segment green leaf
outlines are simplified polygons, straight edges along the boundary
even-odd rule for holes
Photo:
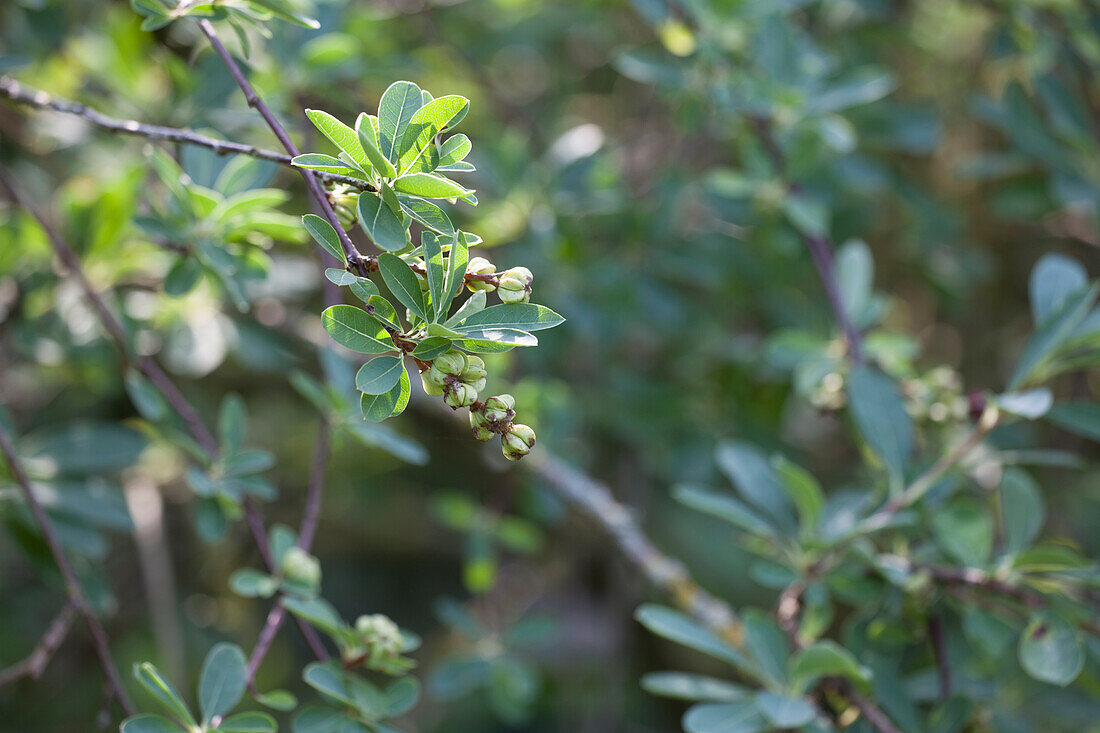
[[[444,211],[434,204],[426,200],[410,196],[402,195],[398,197],[402,210],[422,225],[434,231],[449,237],[453,237],[456,231],[454,226]]]
[[[825,505],[824,495],[821,486],[809,472],[777,454],[772,460],[772,464],[783,486],[798,510],[802,533],[812,536]]]
[[[1043,255],[1032,270],[1029,283],[1029,294],[1034,322],[1036,326],[1040,326],[1052,315],[1058,312],[1069,297],[1086,288],[1088,284],[1087,275],[1083,267],[1075,260],[1066,256],[1054,253]]]
[[[333,663],[323,663],[315,662],[306,666],[303,672],[303,680],[319,692],[328,697],[351,706],[356,707],[355,699],[345,680],[346,673]]]
[[[338,234],[326,220],[313,214],[308,214],[302,217],[302,222],[309,233],[317,243],[338,261],[346,265],[346,258]]]
[[[1053,396],[1050,390],[1044,387],[1018,392],[1011,392],[997,396],[996,403],[1001,410],[1028,419],[1036,419],[1043,416],[1049,411],[1053,401]]]
[[[1029,547],[1037,536],[1043,524],[1045,511],[1042,495],[1035,481],[1022,469],[1011,467],[1005,470],[1001,480],[1000,492],[1005,548],[1007,552],[1017,553]]]
[[[202,264],[197,257],[187,256],[176,261],[165,276],[163,287],[166,294],[172,297],[179,297],[191,291],[197,285],[203,274]]]
[[[370,160],[364,150],[356,131],[326,112],[318,110],[308,109],[304,112],[318,130],[362,168],[368,172],[372,170]]]
[[[225,453],[231,454],[239,448],[243,440],[247,419],[246,409],[243,401],[238,394],[230,393],[223,400],[220,407],[218,419],[218,430],[219,440]]]
[[[390,391],[399,381],[404,369],[402,358],[394,356],[380,356],[369,361],[360,368],[356,376],[356,387],[367,395],[381,395]]]
[[[453,240],[447,263],[447,271],[444,288],[444,293],[436,309],[440,319],[446,318],[454,299],[464,286],[469,256],[468,240],[465,232],[458,231]],[[483,310],[485,298],[484,291],[479,291],[469,300],[473,300],[480,294],[481,307],[476,310]],[[457,319],[447,319],[447,326],[451,325]],[[471,310],[469,315],[474,314],[475,310]],[[465,304],[460,312],[465,311]]]
[[[444,337],[431,337],[425,339],[418,344],[411,353],[415,357],[424,361],[430,361],[441,355],[452,348],[452,341]]]
[[[164,678],[156,667],[150,663],[146,662],[134,665],[134,675],[138,682],[173,716],[185,724],[197,727],[197,723],[182,698],[172,685]]]
[[[794,509],[783,488],[776,472],[764,454],[754,446],[745,442],[729,441],[719,444],[715,451],[715,458],[719,468],[737,489],[739,493],[757,509],[765,513],[769,523],[783,534],[794,535],[797,529]]]
[[[420,695],[420,685],[415,677],[405,677],[397,680],[384,691],[384,703],[386,707],[386,713],[388,717],[395,717],[404,714],[414,707]]]
[[[361,113],[357,121],[356,128],[359,142],[371,164],[380,175],[387,178],[394,178],[397,173],[392,162],[379,150],[378,133],[374,121],[366,113]]]
[[[820,200],[803,193],[791,193],[784,198],[783,207],[789,221],[794,228],[806,236],[816,238],[822,238],[828,234],[830,222],[830,215],[827,206]]]
[[[288,596],[284,596],[281,601],[290,613],[332,636],[339,636],[343,627],[343,623],[338,613],[328,602],[320,598],[304,599]]]
[[[440,147],[439,159],[437,170],[446,168],[464,160],[472,148],[472,144],[469,138],[464,134],[460,133],[449,137],[444,141]]]
[[[35,471],[40,474],[95,474],[118,470],[133,464],[147,445],[146,439],[133,429],[112,422],[85,420],[73,420],[61,425],[53,426],[36,431],[22,440],[22,452],[34,465]]]
[[[759,733],[768,729],[768,725],[754,704],[747,702],[715,703],[707,703],[696,705],[689,709],[683,718],[682,725],[686,733]]]
[[[376,295],[372,295],[368,300],[367,305],[369,309],[372,309],[371,315],[380,323],[397,331],[401,330],[395,309],[391,303],[383,297]]]
[[[449,179],[427,173],[410,173],[394,180],[394,188],[398,191],[426,198],[443,199],[452,199],[463,198],[472,193],[472,189],[468,189]]]
[[[420,282],[417,276],[405,262],[395,255],[388,253],[383,253],[378,256],[378,264],[384,281],[398,301],[423,321],[428,323],[429,319],[424,301],[424,294],[420,286]]]
[[[870,680],[870,671],[861,665],[851,652],[830,640],[821,640],[798,652],[791,659],[789,665],[791,679],[799,690],[806,690],[821,677],[840,676],[858,682],[866,682]]]
[[[1100,441],[1100,403],[1079,401],[1062,404],[1051,409],[1047,415],[1049,421],[1066,430],[1091,439],[1095,441]]]
[[[989,559],[992,550],[993,536],[993,520],[976,502],[969,498],[963,497],[937,512],[933,519],[933,534],[937,543],[943,551],[961,564],[972,567],[984,565]]]
[[[276,733],[278,727],[274,718],[266,713],[260,712],[243,712],[231,716],[225,719],[215,730],[224,733]]]
[[[246,657],[238,646],[227,643],[222,643],[215,646],[205,658],[199,682],[199,705],[205,723],[217,716],[225,715],[239,703],[244,694],[247,682],[248,670]]]
[[[514,329],[528,332],[552,328],[564,322],[564,318],[545,306],[527,303],[505,304],[492,306],[473,314],[453,328],[463,332],[499,328]]]
[[[296,167],[331,173],[357,176],[362,177],[364,171],[335,157],[323,154],[303,154],[294,157],[291,162]]]
[[[1033,335],[1025,347],[1009,385],[1009,390],[1016,390],[1028,384],[1047,360],[1051,358],[1073,334],[1078,325],[1085,317],[1095,302],[1100,291],[1100,284],[1095,284],[1087,289],[1066,297],[1059,309],[1049,314],[1042,325]]]
[[[141,714],[126,719],[121,725],[120,729],[121,733],[179,733],[182,729],[170,720],[162,716],[151,714]]]
[[[854,422],[865,442],[878,455],[895,478],[900,478],[913,448],[914,434],[912,424],[901,396],[894,381],[878,371],[868,366],[858,366],[850,372],[848,384],[849,408]]]
[[[1079,633],[1074,627],[1059,618],[1046,615],[1035,615],[1020,638],[1018,653],[1021,665],[1030,676],[1038,680],[1063,687],[1068,686],[1083,669],[1085,658],[1083,642]]]
[[[836,255],[836,277],[845,311],[853,320],[859,322],[861,316],[870,305],[873,293],[873,284],[874,264],[869,247],[861,240],[849,240],[839,248]]]
[[[296,715],[293,722],[293,733],[368,733],[367,729],[357,723],[342,711],[318,706],[307,706]]]
[[[497,346],[520,346],[529,347],[538,345],[538,338],[527,332],[516,329],[502,328],[486,328],[463,330],[460,326],[459,330],[466,338],[462,340],[463,344],[470,343],[482,348],[493,348]]]
[[[644,675],[640,684],[649,694],[683,700],[723,702],[745,699],[749,690],[739,685],[715,678],[678,672],[657,672]]]
[[[776,694],[771,692],[759,692],[755,698],[756,708],[778,729],[796,729],[811,722],[816,715],[816,710],[813,705],[803,698]]]
[[[278,580],[260,571],[250,568],[243,568],[235,571],[230,577],[229,584],[231,589],[237,594],[243,597],[259,597],[268,598],[272,596],[278,588],[279,584]]]
[[[429,232],[425,232],[422,238],[427,283],[429,287],[430,301],[428,308],[429,321],[436,322],[445,315],[436,311],[442,299],[445,282],[444,256],[439,238]]]
[[[268,11],[273,15],[284,20],[315,30],[321,27],[319,22],[315,19],[309,17],[297,12],[291,4],[285,0],[247,0],[251,5],[262,8]]]
[[[157,422],[166,417],[170,411],[163,396],[155,386],[139,372],[133,369],[128,369],[124,380],[125,388],[134,406],[143,417],[151,422]]]
[[[398,383],[387,393],[380,395],[371,395],[364,393],[361,399],[361,410],[364,418],[372,422],[379,422],[398,415],[403,412],[408,403],[411,393],[411,384],[407,372],[401,368]]]
[[[278,689],[256,695],[255,700],[266,707],[276,710],[283,711],[289,711],[295,709],[298,704],[297,698],[290,692],[282,689]]]
[[[379,148],[388,160],[396,164],[402,153],[401,146],[407,127],[414,114],[421,108],[423,101],[421,90],[416,84],[406,81],[398,81],[390,85],[381,97],[378,110],[379,128]]]
[[[353,351],[368,354],[381,354],[394,351],[396,348],[386,331],[375,318],[362,309],[350,305],[340,304],[328,308],[322,312],[322,324],[327,333],[339,344]]]
[[[781,686],[786,682],[787,672],[786,667],[790,651],[789,645],[784,634],[765,613],[757,609],[747,609],[743,615],[745,645],[757,663],[757,667],[766,681],[772,685]]]
[[[439,133],[456,117],[468,108],[469,100],[456,94],[433,99],[416,111],[411,117],[401,143],[401,151],[396,167],[400,175],[407,172]]]
[[[775,528],[765,519],[734,497],[692,485],[681,484],[674,487],[672,496],[679,502],[694,509],[726,521],[752,534],[767,537],[775,537],[777,533]]]
[[[444,326],[449,328],[462,321],[477,312],[484,310],[487,298],[485,291],[478,291],[472,294],[455,313],[445,322]]]
[[[402,249],[408,244],[408,235],[405,223],[384,203],[380,197],[364,191],[358,198],[358,216],[361,225],[377,246],[388,251],[397,251]]]
[[[742,653],[680,611],[653,604],[645,604],[635,611],[635,618],[647,629],[657,635],[728,663],[742,670],[751,670],[752,666]]]

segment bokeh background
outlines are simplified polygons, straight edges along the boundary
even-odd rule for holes
[[[534,271],[537,300],[569,318],[564,326],[540,335],[540,346],[491,359],[495,391],[513,392],[544,449],[581,467],[635,509],[659,547],[687,562],[707,588],[737,604],[769,604],[775,593],[751,579],[748,561],[725,527],[671,502],[668,489],[682,479],[723,486],[713,449],[731,438],[794,455],[833,489],[857,482],[858,453],[816,381],[791,372],[799,354],[838,339],[822,291],[799,237],[783,217],[786,184],[773,172],[752,120],[768,115],[788,153],[788,179],[825,202],[834,240],[862,239],[873,255],[881,345],[903,377],[946,365],[966,390],[1002,389],[1029,329],[1027,273],[1042,253],[1067,252],[1096,273],[1100,15],[1091,3],[1022,1],[750,0],[470,0],[454,2],[317,0],[318,32],[273,22],[271,40],[253,38],[251,79],[305,149],[331,152],[300,112],[310,106],[353,120],[395,79],[410,79],[436,94],[461,93],[473,102],[461,129],[472,138],[478,172],[462,176],[482,203],[459,214],[463,227],[483,236],[486,256],[502,267],[522,264]],[[637,680],[646,670],[700,667],[699,658],[647,635],[630,614],[651,592],[598,527],[577,516],[531,472],[504,464],[495,445],[478,445],[438,402],[414,400],[413,408],[365,444],[345,437],[331,456],[317,553],[323,562],[325,595],[347,615],[382,611],[425,638],[417,658],[428,693],[410,720],[419,731],[676,731],[682,706],[643,694]],[[157,286],[175,256],[134,222],[164,190],[151,173],[145,142],[96,131],[79,119],[0,103],[0,158],[58,218],[98,284],[114,286],[120,306],[203,413],[212,417],[227,390],[241,394],[249,409],[248,442],[275,453],[278,499],[264,507],[270,520],[296,524],[315,437],[316,412],[287,382],[292,369],[315,374],[321,280],[309,243],[295,233],[272,238],[268,275],[249,286],[250,309],[240,313],[213,287],[170,299]],[[195,129],[272,149],[276,143],[189,22],[149,34],[126,2],[7,0],[0,5],[0,72],[116,116]],[[151,657],[187,689],[212,642],[254,639],[267,607],[229,592],[228,574],[256,557],[241,525],[214,544],[200,540],[180,457],[154,448],[119,477],[139,528],[85,538],[117,613],[108,622],[122,666]],[[43,436],[75,420],[134,418],[110,345],[100,338],[76,289],[52,272],[46,241],[29,219],[0,205],[0,395],[22,433]],[[104,691],[84,632],[74,632],[41,681],[0,688],[0,731],[87,731]],[[0,534],[0,665],[32,647],[59,599],[19,545],[20,515],[0,495],[0,515],[12,531]],[[1096,471],[1037,467],[1047,498],[1049,531],[1076,539],[1091,557],[1100,551],[1100,497]],[[268,686],[293,685],[308,653],[290,630],[283,632],[260,677]],[[227,161],[200,149],[168,147],[195,182],[211,182]],[[1028,426],[1009,440],[1088,454],[1081,438]],[[308,207],[296,173],[270,168],[267,183],[293,195],[280,211],[297,216]],[[497,655],[505,629],[507,661],[468,691],[470,657]],[[1096,397],[1100,374],[1060,382],[1063,393]],[[476,532],[479,517],[510,517],[505,541]],[[462,636],[467,613],[484,627],[485,638]]]

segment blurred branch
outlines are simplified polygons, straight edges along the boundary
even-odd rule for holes
[[[181,143],[208,148],[220,155],[239,154],[270,161],[285,166],[292,167],[292,156],[262,148],[205,136],[189,130],[149,124],[107,116],[80,103],[52,95],[21,83],[9,76],[0,76],[0,95],[18,104],[77,116],[94,125],[108,131],[160,141]],[[335,173],[315,172],[316,176],[335,183],[342,183],[359,189],[375,190],[369,183],[354,177]]]
[[[832,253],[835,245],[825,236],[812,236],[802,232],[802,237],[818,275],[835,318],[848,343],[849,355],[855,365],[861,364],[864,360],[862,337],[846,309],[838,285]],[[782,175],[786,168],[786,157],[775,139],[770,118],[758,116],[753,116],[748,119],[777,172]],[[789,184],[788,188],[793,191],[798,189],[798,184]]]
[[[113,693],[126,715],[134,715],[135,709],[122,683],[113,659],[107,635],[89,602],[55,532],[52,522],[35,495],[6,428],[0,425],[0,450],[4,455],[13,478],[23,493],[25,501],[58,568],[72,607],[84,617],[90,632],[96,652]]]
[[[218,454],[218,442],[195,409],[156,362],[148,356],[133,356],[123,326],[111,311],[102,297],[89,282],[75,253],[44,216],[18,188],[5,169],[0,168],[0,184],[12,200],[29,212],[42,228],[59,258],[78,283],[102,324],[115,343],[124,362],[136,367],[153,383],[184,422],[194,438],[213,460]],[[252,498],[245,495],[242,501],[246,520],[265,565],[272,571],[276,571],[262,518]],[[315,655],[323,662],[328,656],[315,629],[300,619],[298,625]]]
[[[76,608],[69,600],[51,623],[34,649],[26,658],[0,671],[0,687],[25,677],[35,680],[40,678],[53,655],[61,645],[69,630],[76,613]]]
[[[938,674],[940,700],[947,700],[951,694],[951,669],[945,637],[942,618],[938,615],[932,614],[927,621],[927,630],[932,647],[937,666]]]

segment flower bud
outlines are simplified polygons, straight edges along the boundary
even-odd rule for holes
[[[472,405],[477,399],[478,393],[471,385],[460,382],[454,382],[447,387],[444,399],[445,404],[455,409]]]
[[[309,587],[316,587],[321,581],[321,570],[318,560],[303,549],[296,546],[287,550],[283,556],[280,565],[280,571],[287,580],[305,585]]]
[[[506,271],[499,280],[497,293],[503,303],[520,303],[529,301],[533,277],[528,269],[524,267],[515,267]]]
[[[346,230],[353,228],[357,221],[357,203],[359,194],[348,186],[344,184],[336,184],[329,193],[329,199],[342,227]]]
[[[421,373],[422,383],[426,394],[435,397],[441,396],[445,393],[441,382],[437,383],[434,379],[441,379],[445,376],[438,372],[433,373],[431,368]]]
[[[485,402],[485,418],[491,422],[498,422],[503,420],[507,420],[514,416],[515,399],[510,395],[506,394],[501,395],[488,398]]]
[[[441,391],[446,384],[446,381],[449,375],[440,370],[434,362],[422,375],[426,385],[430,384]]]
[[[470,410],[470,423],[471,429],[475,438],[480,441],[485,442],[492,438],[493,433],[488,427],[488,422],[482,411]]]
[[[508,431],[501,436],[503,454],[509,460],[516,461],[528,454],[535,443],[535,433],[529,426],[518,424],[513,424]]]
[[[475,381],[465,381],[464,383],[472,387],[475,391],[479,393],[484,390],[486,384],[486,380],[483,376]]]
[[[466,367],[459,376],[461,381],[469,383],[474,383],[485,378],[487,374],[484,361],[479,357],[471,355],[467,357],[467,363]]]
[[[355,630],[364,644],[369,648],[373,656],[393,657],[398,655],[404,647],[404,639],[397,624],[383,614],[375,614],[359,616],[355,624]]]
[[[467,356],[460,351],[452,349],[433,360],[433,367],[443,374],[449,376],[458,376],[467,368],[468,362]]]
[[[475,257],[467,264],[467,274],[488,275],[495,273],[495,265],[483,257]],[[494,288],[494,284],[480,280],[468,280],[466,286],[471,292],[482,291],[492,291]]]

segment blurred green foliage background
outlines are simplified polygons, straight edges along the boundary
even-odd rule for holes
[[[775,594],[749,578],[747,559],[725,526],[672,503],[668,487],[681,480],[722,483],[712,455],[718,442],[735,438],[793,455],[831,488],[850,487],[865,479],[842,417],[814,404],[815,384],[791,384],[792,355],[839,338],[809,258],[783,214],[787,195],[753,129],[756,115],[772,117],[789,158],[788,175],[825,207],[834,240],[862,239],[873,253],[881,322],[878,350],[896,356],[896,377],[943,365],[957,371],[966,390],[1003,389],[1028,332],[1027,273],[1042,253],[1072,254],[1096,274],[1100,12],[1086,1],[687,0],[683,2],[586,0],[317,0],[318,32],[278,23],[251,45],[251,79],[305,150],[327,150],[300,110],[317,107],[351,120],[397,78],[472,100],[465,123],[479,172],[462,177],[482,201],[459,216],[486,241],[482,253],[503,267],[521,263],[534,271],[539,300],[569,319],[533,349],[486,358],[538,431],[539,445],[609,483],[665,551],[686,561],[707,588],[737,604],[768,604]],[[426,639],[417,659],[428,691],[411,724],[421,731],[677,731],[682,705],[645,696],[637,681],[646,670],[700,666],[698,658],[652,637],[630,619],[633,608],[651,593],[602,533],[576,516],[531,473],[505,465],[496,448],[476,445],[437,403],[414,400],[413,409],[386,427],[405,438],[398,455],[345,438],[332,455],[316,552],[323,561],[325,596],[347,614],[382,611]],[[304,234],[271,218],[267,273],[247,285],[249,310],[241,312],[208,284],[179,299],[166,296],[158,284],[177,256],[133,221],[164,195],[141,139],[104,134],[76,118],[0,104],[0,159],[62,224],[96,284],[116,290],[119,307],[205,415],[213,416],[226,391],[239,392],[249,408],[248,441],[275,453],[278,499],[264,506],[268,519],[296,525],[315,437],[316,413],[286,381],[291,369],[315,373],[321,277]],[[199,130],[272,149],[274,142],[191,23],[146,33],[126,2],[8,0],[0,6],[0,72],[118,117]],[[105,545],[89,547],[118,613],[108,623],[122,665],[152,657],[187,690],[208,647],[219,639],[254,639],[267,607],[231,594],[226,578],[255,554],[239,524],[216,544],[199,539],[179,456],[153,448],[122,475],[138,532],[107,532]],[[49,246],[28,216],[0,207],[0,394],[22,433],[42,435],[77,420],[133,420],[134,409],[118,378],[119,363],[71,283],[51,272]],[[0,688],[0,731],[86,731],[103,697],[94,657],[80,630],[37,682]],[[0,665],[29,652],[59,601],[9,535],[0,533]],[[1037,467],[1047,502],[1047,532],[1075,539],[1088,556],[1100,553],[1098,472]],[[260,675],[266,686],[293,686],[308,652],[287,628]],[[465,696],[470,654],[495,654],[496,633],[512,628],[517,637],[482,689]],[[1028,423],[1001,439],[1090,455],[1088,443],[1067,433]],[[210,185],[227,161],[205,150],[169,147],[194,181]],[[292,215],[309,209],[296,173],[270,165],[263,178],[292,197],[280,210]],[[516,518],[506,539],[494,542],[462,530],[478,512]],[[1067,694],[1059,701],[1076,731],[1097,725],[1097,699]],[[1059,394],[1096,399],[1100,377],[1095,371],[1058,382]],[[0,515],[15,529],[19,520],[0,497]],[[467,612],[485,629],[462,635]],[[490,591],[469,591],[496,569]]]

